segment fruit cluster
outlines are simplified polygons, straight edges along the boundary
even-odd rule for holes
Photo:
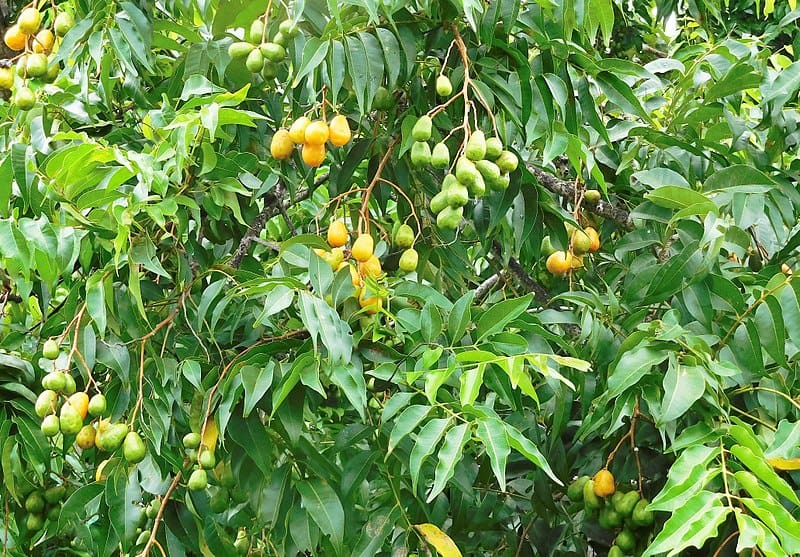
[[[0,69],[0,89],[14,91],[13,103],[22,110],[28,110],[34,107],[37,95],[27,85],[27,78],[39,79],[44,82],[53,82],[59,74],[61,68],[49,58],[56,46],[56,36],[63,37],[73,26],[74,20],[71,14],[65,11],[60,11],[52,24],[52,28],[42,28],[42,14],[35,7],[26,7],[20,14],[16,22],[7,29],[4,36],[4,42],[12,51],[25,51],[17,60],[16,69],[8,67]],[[15,85],[15,74],[24,80],[21,85]]]
[[[608,557],[640,556],[647,545],[648,538],[654,522],[653,512],[648,509],[649,501],[641,496],[637,490],[625,492],[618,490],[612,473],[606,469],[601,469],[592,479],[588,476],[581,476],[571,483],[567,490],[567,496],[574,503],[582,503],[587,517],[596,518],[600,526],[615,533],[614,542],[608,553]]]
[[[555,250],[552,246],[549,236],[544,237],[542,244],[542,252],[547,255],[546,268],[552,275],[564,275],[572,271],[583,267],[583,256],[588,253],[594,253],[600,249],[600,238],[596,229],[592,227],[578,228],[570,224],[566,224],[569,240],[568,250]]]
[[[292,20],[287,19],[280,23],[278,32],[274,34],[269,41],[266,35],[266,23],[260,19],[256,19],[251,25],[247,37],[247,41],[240,41],[232,43],[228,49],[229,56],[233,59],[244,59],[246,68],[254,74],[260,74],[264,80],[272,80],[277,77],[280,64],[287,60],[287,47],[289,43],[300,31]]]
[[[74,445],[82,450],[96,448],[102,451],[112,453],[122,447],[125,460],[132,464],[137,464],[145,458],[146,446],[141,437],[136,431],[130,431],[126,423],[114,423],[102,418],[107,408],[107,400],[101,392],[90,397],[85,391],[77,391],[75,379],[69,371],[55,369],[55,360],[60,356],[60,348],[56,340],[50,339],[43,346],[43,357],[54,362],[54,370],[45,375],[42,381],[43,390],[35,400],[35,413],[42,418],[41,431],[46,437],[53,438],[60,434],[65,437],[75,435]],[[85,424],[86,416],[97,419],[96,424],[92,423]]]
[[[66,484],[57,484],[45,489],[41,488],[37,489],[32,485],[29,486],[30,491],[26,494],[23,505],[27,514],[25,522],[26,528],[31,532],[35,532],[41,529],[45,523],[45,518],[52,521],[57,521],[61,510],[62,502],[68,495],[68,490]]]
[[[481,198],[486,194],[487,185],[491,190],[504,191],[510,183],[509,173],[515,171],[518,165],[517,155],[505,149],[501,140],[496,137],[486,138],[484,132],[477,130],[469,135],[462,155],[457,159],[453,173],[447,173],[442,182],[441,191],[432,198],[430,204],[431,211],[437,215],[437,226],[442,229],[457,229],[463,215],[463,208],[471,198]],[[431,138],[433,125],[431,116],[423,115],[417,121],[412,129],[413,144],[411,150],[411,162],[415,167],[431,166],[435,169],[446,169],[451,166],[450,153],[445,141],[437,143],[432,150],[428,142]]]
[[[304,163],[310,167],[318,167],[323,163],[326,153],[326,142],[338,147],[346,145],[350,140],[352,134],[346,116],[336,114],[327,125],[324,120],[311,121],[307,116],[302,116],[293,122],[289,128],[279,128],[273,136],[270,147],[271,155],[277,160],[284,160],[292,156],[295,145],[302,145],[301,152]]]

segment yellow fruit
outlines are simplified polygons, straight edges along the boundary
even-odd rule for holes
[[[589,251],[593,253],[600,249],[600,238],[598,232],[592,227],[588,227],[583,230],[588,236],[590,240],[590,246]]]
[[[351,265],[346,262],[342,262],[337,269],[337,271],[342,269],[344,266],[348,266],[351,277],[351,282],[354,287],[358,289],[362,286],[362,280],[355,266]]]
[[[382,307],[382,299],[378,296],[366,296],[364,290],[359,297],[359,304],[361,308],[365,310],[369,314],[374,314],[378,312]]]
[[[792,275],[793,273],[791,268],[788,264],[784,263],[781,266],[781,272],[786,275]]]
[[[27,38],[25,34],[21,32],[18,25],[15,24],[8,28],[4,36],[4,42],[11,50],[18,51],[25,49]]]
[[[93,448],[95,445],[96,431],[93,425],[89,424],[84,426],[77,435],[75,443],[82,449],[87,450]]]
[[[379,277],[382,273],[382,269],[380,261],[374,254],[366,261],[359,264],[359,270],[362,275],[366,276],[370,276],[374,278]]]
[[[344,221],[338,220],[331,223],[327,233],[327,242],[333,247],[340,247],[345,245],[348,240],[348,231]]]
[[[27,35],[33,35],[39,30],[41,19],[41,14],[36,8],[30,7],[22,11],[18,19],[17,24],[21,32]]]
[[[273,136],[270,147],[271,155],[277,160],[284,160],[290,158],[294,148],[294,144],[289,135],[289,130],[282,128],[277,130]]]
[[[594,477],[594,493],[599,497],[607,497],[613,495],[615,491],[615,480],[611,472],[606,469],[601,469]]]
[[[34,53],[40,53],[49,54],[52,50],[55,40],[53,33],[48,29],[41,29],[35,36],[33,40],[33,49]]]
[[[310,167],[319,167],[324,161],[326,153],[324,142],[321,144],[311,144],[307,143],[303,145],[302,154],[303,161]]]
[[[335,146],[342,146],[348,143],[351,137],[351,132],[346,117],[338,115],[331,120],[329,128],[329,141]]]
[[[572,270],[580,269],[584,267],[583,260],[583,255],[575,255],[573,254],[570,261],[570,265]]]
[[[351,252],[353,257],[360,262],[365,262],[373,256],[374,248],[374,241],[371,235],[367,234],[359,234],[353,245]]]
[[[311,122],[309,118],[304,115],[293,122],[289,130],[289,138],[296,144],[303,144],[305,141],[305,131]]]
[[[562,251],[556,251],[549,256],[546,261],[546,268],[551,274],[558,275],[562,275],[566,273],[571,269],[572,261],[572,256],[570,253]]]
[[[308,145],[322,145],[329,139],[329,129],[327,124],[324,121],[319,120],[311,122],[306,128],[304,136],[305,144]]]
[[[12,68],[0,68],[0,89],[8,90],[12,89],[14,82],[14,74]]]
[[[418,254],[414,248],[407,248],[402,254],[399,260],[399,267],[401,271],[408,272],[412,272],[416,270],[418,263]]]
[[[89,398],[86,392],[76,392],[68,398],[68,403],[77,411],[81,418],[81,420],[85,419],[88,413]]]

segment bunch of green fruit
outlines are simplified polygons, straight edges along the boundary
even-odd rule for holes
[[[399,260],[398,267],[402,272],[409,273],[416,270],[418,263],[418,252],[413,248],[415,237],[413,230],[408,224],[404,224],[397,223],[394,228],[392,236],[393,240],[393,244],[395,247],[403,250]]]
[[[25,525],[28,531],[32,533],[38,531],[43,528],[46,520],[57,521],[61,510],[62,502],[68,495],[68,490],[66,485],[62,484],[57,484],[45,489],[35,487],[31,485],[23,491],[24,499],[23,506],[26,514],[25,521]]]
[[[234,42],[228,47],[228,53],[231,58],[244,60],[248,70],[254,74],[260,74],[264,80],[272,80],[277,77],[280,64],[287,60],[287,48],[291,39],[299,33],[297,26],[290,18],[281,22],[277,31],[271,38],[267,36],[267,24],[260,19],[256,19],[251,25],[247,35],[247,40]]]
[[[463,153],[455,163],[454,173],[447,173],[442,182],[441,191],[431,199],[430,207],[432,212],[437,215],[437,226],[442,229],[457,229],[463,215],[463,207],[473,198],[480,198],[484,196],[487,188],[497,191],[504,191],[510,183],[509,174],[518,168],[518,157],[510,151],[505,150],[501,140],[496,137],[486,138],[484,132],[477,130],[469,135]],[[450,152],[445,142],[438,142],[432,150],[428,142],[432,135],[433,122],[431,116],[423,115],[417,121],[412,129],[413,144],[411,150],[411,162],[415,167],[431,166],[435,169],[446,169],[451,166]]]
[[[654,522],[654,513],[648,509],[649,501],[637,491],[624,492],[616,488],[613,477],[607,470],[602,470],[593,478],[582,476],[574,480],[567,489],[567,497],[574,503],[582,503],[585,516],[596,520],[600,526],[615,533],[614,542],[608,553],[609,557],[639,556],[643,553],[651,536]]]

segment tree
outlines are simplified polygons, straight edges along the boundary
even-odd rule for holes
[[[0,73],[2,132],[0,167],[0,390],[3,555],[524,555],[646,555],[800,554],[800,407],[797,360],[800,343],[800,289],[793,273],[798,247],[797,136],[800,62],[794,62],[796,2],[622,2],[609,0],[464,2],[142,1],[75,0],[14,6],[5,42],[17,54]]]

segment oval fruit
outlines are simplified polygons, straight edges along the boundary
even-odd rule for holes
[[[460,223],[463,215],[463,207],[454,208],[448,205],[437,215],[437,226],[441,229],[448,230],[455,230]]]
[[[228,490],[223,488],[220,488],[213,494],[209,500],[209,505],[212,512],[218,514],[223,512],[229,508],[230,496]]]
[[[546,235],[542,240],[540,248],[542,255],[548,256],[556,251],[553,245],[549,235]]]
[[[59,416],[61,431],[66,435],[77,434],[83,426],[83,420],[80,415],[78,410],[73,407],[68,401],[62,405]]]
[[[569,485],[566,492],[567,496],[571,501],[576,502],[583,502],[583,491],[584,485],[591,479],[585,475],[578,478]]]
[[[309,125],[305,128],[304,137],[304,141],[306,145],[322,145],[329,139],[329,130],[328,125],[323,121],[317,120],[307,124]]]
[[[73,376],[68,372],[64,372],[65,381],[65,385],[63,389],[63,393],[68,396],[69,396],[76,392],[77,389],[75,380]]]
[[[102,422],[98,429],[95,443],[98,448],[106,452],[114,452],[121,446],[128,431],[128,425],[120,423],[107,424]]]
[[[286,49],[279,44],[272,42],[266,42],[268,43],[261,44],[259,48],[261,54],[268,60],[274,62],[282,62],[286,57]]]
[[[469,187],[470,194],[474,197],[479,198],[484,196],[486,191],[486,187],[485,182],[482,175],[479,172],[475,177],[474,181]]]
[[[20,30],[18,25],[14,24],[5,31],[4,38],[4,42],[12,51],[20,51],[26,48],[27,36]]]
[[[38,514],[29,514],[26,519],[25,523],[26,527],[29,531],[34,532],[40,530],[44,525],[44,520],[42,516]]]
[[[412,129],[412,136],[416,142],[426,142],[431,138],[432,132],[432,118],[427,115],[423,115],[416,122]]]
[[[243,59],[247,58],[250,53],[255,49],[254,45],[247,42],[241,41],[232,43],[228,48],[228,52],[229,56],[233,59]]]
[[[310,167],[319,167],[324,162],[326,153],[325,144],[314,145],[309,143],[303,145],[301,153],[304,163]]]
[[[353,245],[351,252],[352,256],[359,262],[365,262],[373,256],[374,248],[374,241],[371,235],[367,234],[359,234]]]
[[[425,166],[431,163],[432,155],[430,147],[426,141],[417,141],[413,143],[411,151],[411,164],[417,167]]]
[[[290,127],[289,134],[290,139],[296,144],[301,144],[305,143],[305,131],[311,122],[309,118],[305,116],[302,116],[294,121]]]
[[[465,157],[460,157],[456,164],[455,176],[459,182],[469,187],[475,184],[481,176],[474,163]]]
[[[55,360],[59,356],[60,348],[56,340],[48,339],[44,344],[42,352],[43,357],[51,360]]]
[[[503,150],[503,143],[499,138],[495,137],[490,138],[486,139],[486,149],[485,158],[492,161],[496,160],[501,154]]]
[[[615,510],[621,515],[626,518],[631,516],[636,505],[640,499],[638,491],[632,491],[623,495],[623,497],[619,500],[615,506]]]
[[[394,97],[390,91],[381,85],[376,92],[372,105],[375,110],[384,111],[391,109],[394,105]]]
[[[599,497],[607,497],[613,495],[615,491],[615,480],[611,472],[606,469],[600,469],[594,477],[594,492]]]
[[[38,53],[49,54],[52,50],[55,41],[55,37],[50,29],[41,29],[35,36],[33,40],[33,49],[34,53]]]
[[[364,276],[369,276],[375,278],[379,277],[383,272],[379,258],[373,254],[366,261],[359,264],[359,269],[360,273]]]
[[[279,31],[272,38],[271,42],[279,45],[285,48],[288,44],[290,39],[287,35]]]
[[[47,489],[44,493],[44,498],[47,503],[52,504],[56,504],[63,498],[66,493],[66,487],[63,485],[56,485]]]
[[[87,424],[81,428],[76,437],[76,445],[82,449],[87,450],[92,448],[95,446],[96,434],[96,430],[93,425]]]
[[[261,76],[266,80],[271,80],[276,78],[278,74],[278,66],[274,63],[268,60],[265,60],[264,65],[261,71]]]
[[[359,305],[366,313],[371,314],[375,314],[381,310],[382,306],[382,299],[378,296],[366,296],[366,290],[359,296]]]
[[[13,88],[14,80],[14,74],[13,69],[9,68],[0,68],[0,89],[6,90],[10,90]]]
[[[34,35],[39,29],[41,21],[41,13],[36,8],[28,7],[23,10],[18,17],[17,24],[21,32],[27,35]]]
[[[272,156],[277,160],[283,160],[288,159],[293,154],[294,144],[289,136],[289,131],[284,128],[280,128],[274,133],[270,146],[270,151]]]
[[[431,154],[431,164],[434,168],[441,169],[447,168],[450,164],[450,155],[448,147],[443,141],[435,145]]]
[[[294,22],[290,18],[282,21],[279,25],[279,31],[284,34],[291,38],[295,37],[300,32]]]
[[[601,244],[599,235],[597,231],[592,227],[586,227],[584,231],[590,240],[589,252],[597,252],[600,248]]]
[[[576,255],[582,255],[588,253],[591,247],[591,239],[582,229],[577,229],[572,232],[571,239],[571,244],[572,252]]]
[[[469,193],[467,187],[459,183],[456,183],[447,189],[447,201],[449,206],[455,208],[462,207],[468,203],[469,199]]]
[[[157,517],[158,513],[161,508],[161,503],[159,499],[152,499],[146,508],[146,514],[147,518],[151,519],[155,519]]]
[[[629,530],[623,528],[615,538],[615,545],[619,547],[623,552],[627,553],[631,553],[635,550],[636,546],[636,538],[634,534]]]
[[[631,517],[631,521],[634,526],[643,527],[651,526],[654,522],[654,513],[648,509],[649,502],[646,498],[642,498],[635,504]]]
[[[444,208],[448,206],[447,197],[447,190],[443,190],[438,193],[431,199],[430,204],[430,209],[433,214],[438,215]]]
[[[508,173],[512,172],[517,169],[518,165],[518,160],[517,156],[513,153],[509,151],[502,151],[502,152],[495,162],[498,166],[502,173]]]
[[[453,88],[451,82],[447,76],[443,75],[439,75],[436,81],[436,90],[437,94],[441,97],[448,97],[452,94]]]
[[[76,392],[68,398],[68,403],[77,411],[81,418],[81,420],[85,419],[88,413],[88,409],[89,399],[88,395],[84,392]]]
[[[98,394],[93,395],[89,401],[88,408],[88,412],[90,416],[94,417],[98,417],[102,415],[106,411],[107,405],[106,397],[102,394],[98,393]]]
[[[57,36],[62,37],[68,33],[70,29],[74,26],[74,19],[71,13],[64,11],[60,11],[55,19],[54,28],[55,32]]]
[[[568,252],[562,251],[556,251],[549,256],[546,261],[546,267],[549,272],[554,275],[562,275],[566,273],[571,269],[572,257]]]
[[[351,137],[351,131],[349,125],[345,116],[339,115],[335,115],[331,121],[329,127],[329,141],[335,146],[342,146],[348,143]]]
[[[22,87],[16,91],[14,98],[14,103],[20,110],[29,110],[35,106],[36,102],[36,94],[27,87]]]
[[[254,48],[247,56],[245,63],[246,68],[253,73],[257,73],[261,71],[264,65],[264,58],[260,50]]]
[[[182,443],[185,449],[197,449],[200,445],[201,441],[201,437],[199,433],[193,432],[189,432],[182,438]]]
[[[416,270],[418,263],[418,255],[417,251],[413,248],[407,248],[402,254],[399,261],[399,267],[401,271],[408,272],[412,272]]]
[[[26,499],[24,505],[27,512],[34,513],[39,513],[43,511],[45,504],[45,500],[41,493],[37,491],[33,491]]]
[[[40,428],[42,432],[45,437],[53,437],[59,433],[60,429],[60,422],[59,418],[55,414],[51,414],[44,417]]]
[[[151,530],[147,529],[141,531],[137,537],[134,545],[137,546],[146,544],[148,542],[151,535]]]
[[[202,469],[196,469],[191,474],[187,483],[188,488],[193,491],[198,491],[206,489],[208,483],[206,470]]]
[[[625,557],[625,555],[621,548],[615,545],[613,545],[610,549],[607,555],[607,557]]]
[[[499,167],[493,162],[486,160],[480,160],[475,163],[475,167],[487,183],[491,185],[500,179],[501,175]]]
[[[205,448],[200,451],[199,455],[198,460],[199,465],[204,469],[212,469],[216,464],[216,459],[213,451]]]
[[[145,458],[146,452],[146,447],[140,435],[136,431],[131,431],[126,434],[123,444],[123,455],[126,461],[133,464],[139,463]]]
[[[477,161],[483,159],[486,153],[486,144],[484,132],[477,130],[471,134],[467,143],[464,153],[467,158],[473,161]]]
[[[44,390],[37,398],[35,402],[35,412],[41,419],[48,415],[55,413],[57,409],[58,395],[54,390]]]
[[[501,174],[501,176],[493,182],[491,184],[492,189],[498,191],[502,191],[508,188],[510,184],[510,178],[508,174]]]
[[[582,492],[584,505],[585,509],[590,512],[601,508],[603,504],[602,500],[594,493],[594,481],[590,479],[590,480],[584,483]]]
[[[584,200],[589,203],[594,204],[598,203],[601,199],[601,194],[598,190],[594,189],[587,189],[584,193]]]
[[[248,35],[248,39],[250,43],[257,44],[261,43],[264,37],[265,26],[263,21],[256,19],[252,23],[249,29]]]
[[[57,391],[57,392],[63,390],[66,384],[66,377],[64,373],[59,371],[54,371],[47,374],[42,380],[42,384],[43,388],[50,390]]]
[[[327,240],[329,245],[336,248],[346,245],[349,235],[347,227],[344,221],[338,220],[331,223],[327,232]]]
[[[413,230],[409,225],[404,223],[400,225],[395,236],[394,241],[394,245],[399,248],[410,248],[413,244],[415,236]]]

